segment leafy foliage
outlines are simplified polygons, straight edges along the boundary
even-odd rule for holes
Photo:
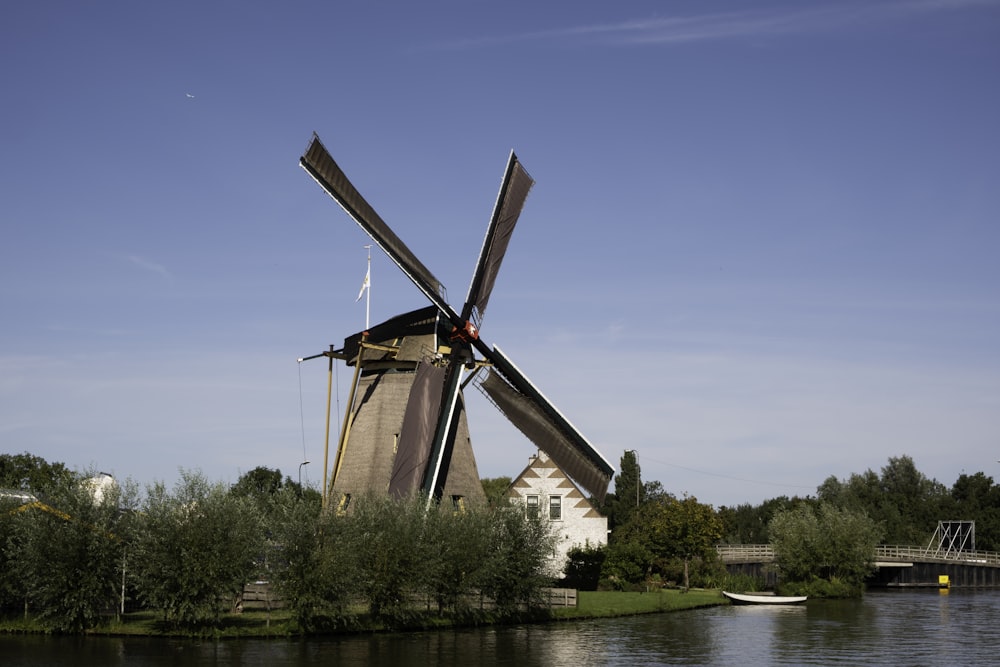
[[[44,495],[61,492],[81,477],[68,470],[63,463],[51,463],[40,457],[26,453],[13,455],[9,454],[0,454],[0,490],[7,489],[28,492],[38,495]]]
[[[7,546],[13,556],[9,561],[10,572],[22,582],[15,591],[24,596],[25,604],[36,612],[39,622],[49,630],[78,633],[94,626],[104,614],[113,614],[118,606],[121,571],[129,529],[128,515],[120,511],[121,490],[116,486],[109,489],[99,502],[88,488],[64,476],[61,486],[49,486],[46,501],[21,505],[8,523],[11,530]]]
[[[842,508],[863,512],[884,526],[887,543],[909,545],[926,544],[940,519],[947,518],[944,514],[948,499],[947,489],[937,481],[929,479],[918,471],[912,458],[906,455],[890,458],[879,474],[869,470],[860,474],[853,474],[845,481],[840,481],[833,477],[828,478],[818,489],[818,499]]]
[[[560,585],[569,588],[575,588],[581,590],[596,591],[600,581],[601,573],[608,551],[606,546],[595,546],[588,543],[583,546],[577,546],[570,549],[567,554],[567,562],[564,568],[564,578]]]
[[[646,489],[641,480],[641,471],[635,450],[629,450],[624,452],[620,460],[619,472],[614,478],[614,492],[607,494],[601,511],[608,517],[609,529],[613,531],[618,527],[626,524],[639,509],[646,499]],[[662,491],[662,487],[654,487],[653,491]]]
[[[268,523],[274,547],[270,557],[271,575],[279,592],[284,598],[300,628],[306,632],[329,629],[342,622],[346,615],[346,604],[352,591],[351,582],[355,581],[355,559],[345,535],[346,523],[334,514],[321,512],[320,502],[316,499],[300,496],[294,489],[286,489],[276,495]]]
[[[414,581],[418,581],[418,571],[426,546],[420,539],[423,523],[424,504],[418,496],[402,501],[372,494],[353,502],[351,511],[341,519],[346,525],[343,535],[356,564],[355,568],[357,589],[368,602],[373,617],[382,619],[391,624],[403,620],[407,609],[405,595]]]
[[[469,593],[477,588],[478,582],[477,578],[489,557],[490,518],[494,515],[487,511],[455,511],[443,505],[429,510],[424,519],[424,530],[420,538],[430,546],[425,553],[426,561],[422,564],[421,585],[437,603],[439,615],[448,610],[460,615],[469,613]]]
[[[168,493],[161,482],[149,488],[139,524],[133,571],[140,596],[151,606],[162,611],[165,624],[181,627],[216,624],[222,611],[231,607],[245,584],[251,577],[262,554],[263,535],[260,517],[251,501],[230,494],[223,484],[209,484],[200,473],[183,471],[173,494]]]
[[[760,505],[754,506],[747,503],[731,508],[723,506],[719,509],[718,514],[723,526],[723,542],[731,544],[765,544],[769,542],[769,524],[775,513],[782,510],[789,509],[802,502],[801,498],[791,499],[785,495],[764,501]]]
[[[506,493],[512,483],[512,479],[508,476],[503,476],[494,478],[482,478],[481,483],[488,502],[492,506],[506,504]]]
[[[614,534],[605,565],[605,577],[618,581],[618,586],[623,588],[625,583],[635,584],[652,578],[674,580],[683,578],[685,589],[690,586],[690,565],[695,562],[704,574],[716,567],[717,560],[715,547],[722,535],[722,524],[712,507],[698,502],[696,498],[689,496],[679,499],[670,495],[665,496],[641,506],[631,519]]]
[[[948,517],[976,521],[976,549],[995,551],[1000,550],[1000,486],[994,484],[993,478],[979,472],[973,475],[961,474],[951,489],[947,505]]]
[[[546,573],[547,559],[554,549],[554,541],[548,522],[536,516],[526,516],[522,506],[512,505],[494,509],[490,514],[489,530],[486,541],[486,555],[473,579],[478,585],[483,594],[492,599],[501,614],[512,614],[522,605],[529,607],[537,606],[540,598],[540,589],[551,581]]]
[[[874,569],[875,548],[883,537],[881,527],[863,513],[838,508],[829,503],[820,503],[817,508],[805,503],[794,509],[782,511],[775,515],[770,527],[771,541],[776,553],[776,561],[785,582],[807,583],[819,579],[838,585],[855,594],[860,594],[865,579]]]

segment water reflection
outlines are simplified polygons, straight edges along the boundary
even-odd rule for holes
[[[131,667],[267,665],[271,666],[366,665],[400,667],[465,664],[528,667],[585,667],[611,665],[872,665],[995,664],[995,651],[1000,642],[1000,590],[954,590],[946,596],[931,591],[870,592],[863,601],[817,601],[794,607],[726,607],[616,619],[392,635],[361,635],[315,640],[260,640],[206,641],[26,636],[0,636],[0,664],[4,667],[36,667],[65,664],[87,667],[127,665]]]

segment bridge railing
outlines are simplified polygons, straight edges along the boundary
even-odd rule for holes
[[[773,548],[770,544],[728,544],[724,545],[717,545],[716,549],[721,560],[726,563],[769,562],[775,560],[775,552]]]
[[[957,551],[945,552],[925,547],[898,545],[881,545],[876,548],[876,560],[909,561],[934,561],[991,565],[1000,565],[1000,552],[984,551]],[[772,562],[775,558],[775,551],[770,544],[727,544],[716,546],[717,552],[721,560],[726,563]]]
[[[895,560],[904,561],[909,560],[953,562],[992,565],[1000,565],[1000,553],[989,551],[944,551],[925,547],[880,545],[876,550],[877,560]]]

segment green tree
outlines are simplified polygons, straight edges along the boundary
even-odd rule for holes
[[[14,568],[17,558],[18,543],[15,536],[16,517],[20,509],[25,503],[18,499],[0,496],[0,610],[24,603],[26,596],[22,578],[17,573]]]
[[[798,588],[810,588],[811,594],[840,596],[861,595],[865,578],[873,572],[875,549],[882,537],[881,527],[864,513],[840,508],[826,502],[820,502],[817,507],[804,503],[793,509],[778,512],[772,520],[770,527],[771,543],[775,550],[777,564],[780,569],[783,587]],[[822,581],[824,585],[816,586],[816,581]]]
[[[350,509],[342,519],[347,525],[343,534],[357,563],[356,574],[357,590],[368,603],[372,617],[391,626],[406,619],[409,610],[406,600],[407,595],[421,578],[421,567],[425,558],[425,546],[420,540],[423,529],[426,500],[418,496],[398,500],[379,494],[368,494],[353,501]]]
[[[455,512],[449,504],[443,504],[428,511],[424,520],[424,528],[421,539],[427,546],[419,584],[437,603],[439,613],[450,610],[460,615],[470,612],[468,605],[469,595],[474,589],[481,569],[488,558],[488,540],[490,533],[490,512],[487,508],[477,507]]]
[[[481,483],[488,502],[491,506],[502,504],[506,504],[506,494],[512,483],[511,477],[506,476],[492,478],[482,478]]]
[[[346,522],[334,513],[322,512],[319,498],[302,497],[292,489],[285,489],[275,496],[275,504],[269,516],[269,526],[275,546],[272,575],[277,591],[281,594],[301,629],[307,632],[332,629],[346,618],[346,604],[353,591],[352,583],[355,579],[356,561],[345,535]]]
[[[57,632],[80,633],[96,625],[102,615],[118,609],[123,564],[129,535],[128,514],[121,511],[128,502],[117,485],[107,488],[99,500],[86,485],[72,482],[59,487],[49,487],[46,500],[22,505],[15,514],[8,542],[11,557],[8,564],[20,582],[17,592],[24,594],[26,607],[32,609],[44,627]]]
[[[646,490],[641,480],[641,471],[635,450],[626,450],[620,460],[619,472],[614,478],[614,492],[607,495],[602,506],[603,513],[608,517],[609,528],[614,536],[614,530],[619,526],[625,525],[636,512],[645,500]],[[655,491],[662,491],[662,486],[655,487]]]
[[[993,478],[980,471],[972,475],[962,473],[952,486],[947,511],[947,518],[976,521],[976,548],[980,550],[995,551],[1000,550],[1000,486],[994,485]]]
[[[600,580],[603,566],[607,558],[608,552],[606,545],[594,545],[586,544],[582,546],[574,546],[567,552],[567,560],[564,570],[564,578],[560,585],[569,588],[575,588],[581,590],[593,591],[597,590]]]
[[[647,521],[654,554],[663,560],[680,559],[683,563],[684,590],[690,589],[690,564],[693,559],[705,563],[714,563],[717,559],[715,547],[722,535],[722,524],[712,507],[698,502],[694,496],[685,496],[681,499],[671,497],[650,506],[652,510],[645,515],[644,520]]]
[[[891,543],[902,544],[921,544],[926,542],[942,518],[941,512],[948,495],[947,490],[943,485],[918,471],[912,458],[906,455],[899,457],[891,457],[887,465],[882,468],[880,482],[886,505],[890,510],[885,518],[887,538]]]
[[[603,574],[620,587],[639,584],[645,580],[682,579],[685,588],[690,587],[692,564],[696,564],[698,577],[714,575],[718,567],[715,547],[722,535],[722,523],[712,507],[698,502],[696,498],[685,496],[682,500],[669,495],[641,506],[628,523],[618,529],[614,539],[609,546]]]
[[[26,452],[22,454],[0,454],[0,490],[8,489],[42,495],[59,492],[78,480],[80,476],[67,469],[63,463],[50,463],[41,457]]]
[[[602,567],[601,577],[617,590],[626,590],[640,585],[646,577],[651,575],[655,558],[649,547],[649,541],[636,534],[632,534],[625,537],[621,536],[610,542],[607,548],[607,556]]]
[[[164,622],[171,626],[192,627],[217,623],[223,610],[232,606],[258,567],[264,551],[262,523],[258,508],[250,500],[230,494],[224,485],[209,483],[200,472],[183,471],[173,493],[168,493],[162,482],[149,486],[139,525],[133,570],[140,596],[151,606],[162,611]]]
[[[259,466],[241,475],[237,481],[230,489],[230,493],[237,496],[250,498],[262,504],[267,504],[285,485],[280,469],[271,469],[263,466]]]
[[[759,505],[742,504],[735,507],[721,507],[718,511],[718,515],[723,527],[723,539],[726,543],[735,544],[765,544],[769,542],[768,525],[776,512],[784,509],[788,509],[804,501],[798,498],[788,498],[786,495],[764,501]]]
[[[860,474],[852,474],[845,483],[830,477],[818,489],[818,499],[841,508],[864,513],[884,526],[886,539],[890,544],[921,545],[926,543],[946,511],[950,499],[946,487],[935,480],[928,478],[917,470],[912,457],[904,456],[890,458],[878,475],[870,469]]]
[[[495,509],[489,514],[490,523],[484,558],[474,580],[483,594],[494,601],[500,614],[514,614],[522,604],[533,608],[540,603],[542,587],[552,584],[552,578],[548,572],[548,558],[553,552],[555,542],[548,521],[536,516],[527,516],[522,505],[512,505]]]

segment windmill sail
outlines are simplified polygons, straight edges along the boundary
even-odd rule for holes
[[[511,151],[506,171],[469,290],[462,316],[463,321],[473,317],[473,308],[482,317],[493,289],[500,266],[506,252],[508,244],[529,192],[534,181]]]
[[[613,468],[589,442],[521,372],[499,349],[494,347],[491,355],[494,367],[480,383],[480,388],[516,427],[537,446],[549,455],[562,470],[599,501],[603,500],[614,472]]]
[[[389,494],[397,498],[404,498],[420,490],[430,454],[436,429],[444,382],[444,369],[422,361],[417,367],[404,414],[389,484]]]
[[[300,159],[300,164],[317,182],[357,223],[402,270],[433,303],[446,312],[451,309],[443,297],[443,286],[430,271],[395,234],[361,195],[330,155],[315,134],[307,150]]]

